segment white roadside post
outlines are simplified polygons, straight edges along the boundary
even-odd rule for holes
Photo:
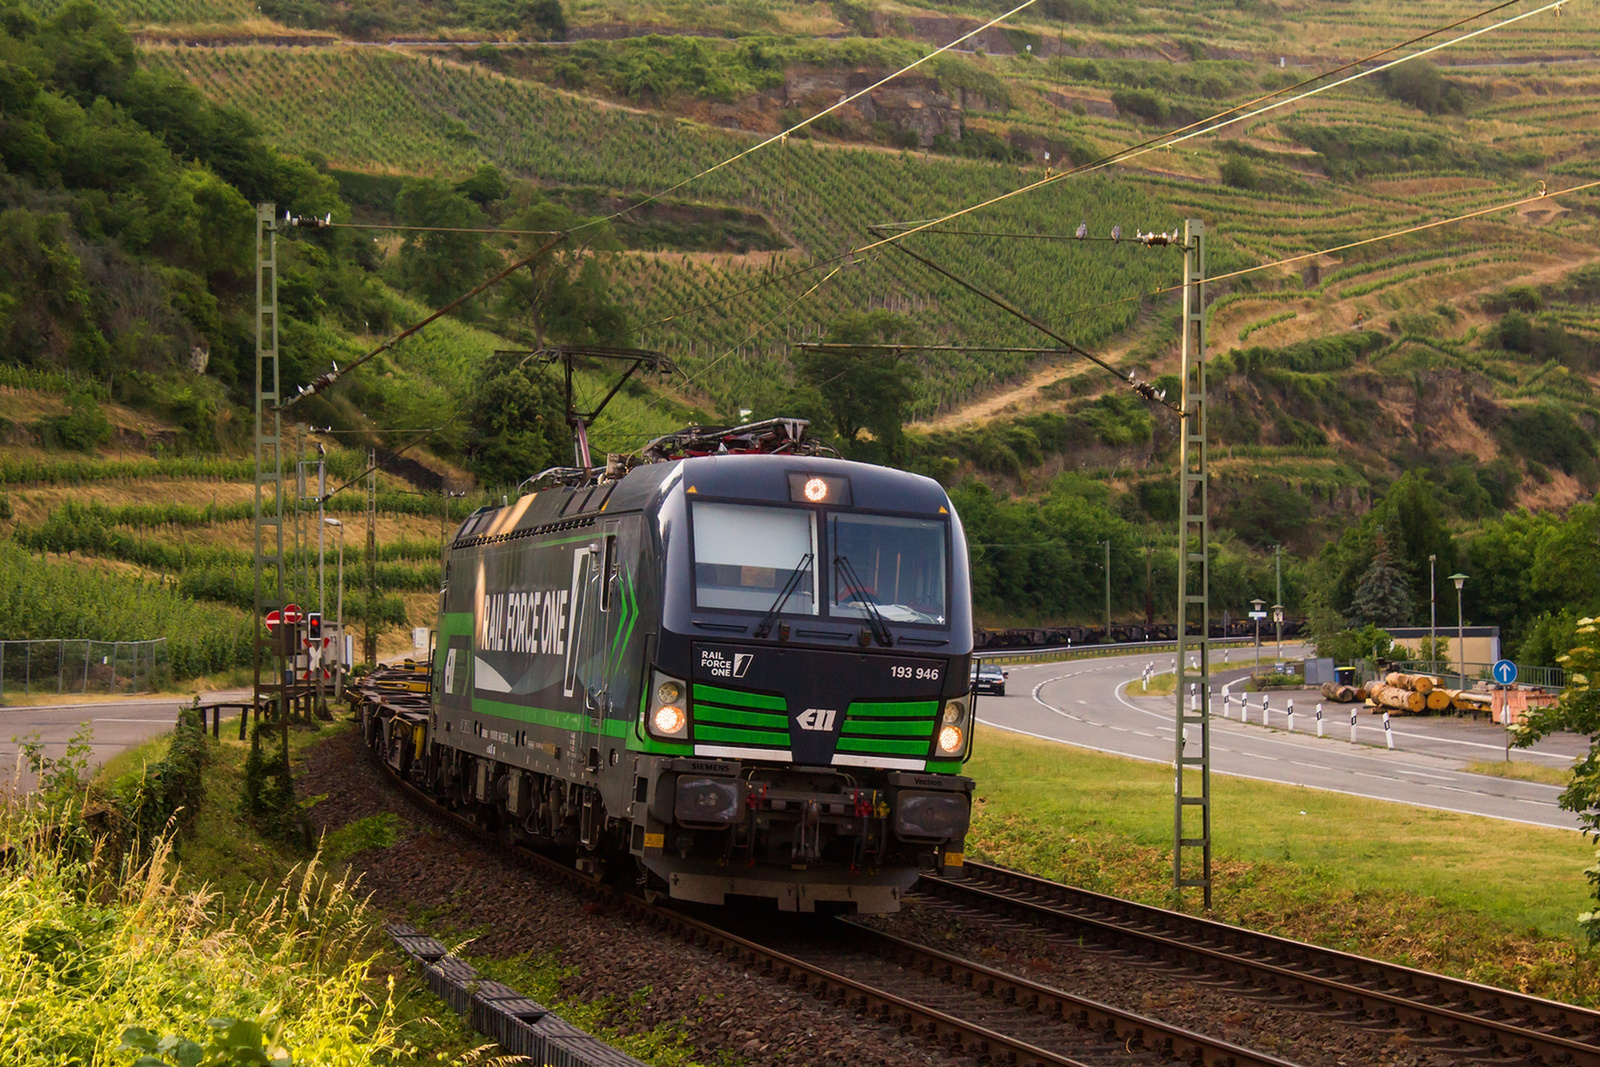
[[[1316,706],[1315,710],[1316,728],[1316,735],[1320,738],[1324,736],[1323,706],[1320,701]]]
[[[1357,742],[1357,726],[1358,712],[1356,706],[1352,706],[1350,714],[1350,740],[1352,744]]]
[[[1270,726],[1270,694],[1264,693],[1262,697],[1262,726]]]
[[[1391,727],[1389,711],[1383,712],[1383,727],[1385,734],[1386,743],[1388,749],[1393,750],[1395,745]]]
[[[1223,701],[1224,715],[1225,719],[1231,719],[1231,693],[1224,692]]]
[[[1291,698],[1287,704],[1287,715],[1288,731],[1294,732],[1294,703]]]

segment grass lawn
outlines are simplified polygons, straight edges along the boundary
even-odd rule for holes
[[[1213,915],[1222,920],[1356,952],[1582,1003],[1600,1000],[1600,966],[1578,937],[1574,917],[1592,906],[1583,870],[1594,861],[1594,846],[1577,833],[1375,801],[1331,792],[1213,776]],[[1096,753],[985,728],[967,770],[976,780],[974,825],[967,842],[969,855],[1131,899],[1170,906],[1173,771],[1159,765]],[[1190,890],[1187,907],[1198,908],[1198,893]]]
[[[1504,778],[1537,782],[1565,787],[1571,780],[1570,770],[1521,760],[1509,762],[1501,760],[1480,760],[1470,762],[1465,769],[1472,773]]]
[[[1173,694],[1176,683],[1176,677],[1174,673],[1154,674],[1147,683],[1142,679],[1129,683],[1126,692],[1131,696],[1167,696]]]

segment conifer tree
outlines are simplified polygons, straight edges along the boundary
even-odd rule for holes
[[[1353,629],[1368,624],[1386,627],[1408,624],[1411,618],[1412,604],[1409,583],[1405,575],[1394,563],[1384,536],[1380,530],[1376,539],[1376,550],[1373,560],[1359,581],[1349,610],[1350,622]]]

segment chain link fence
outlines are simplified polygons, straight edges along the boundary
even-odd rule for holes
[[[171,676],[166,639],[115,642],[74,639],[0,640],[0,697],[39,694],[133,694],[154,691],[163,687]]]

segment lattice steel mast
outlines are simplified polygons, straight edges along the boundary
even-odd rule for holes
[[[255,707],[261,708],[263,694],[278,694],[278,715],[286,721],[287,711],[280,646],[262,638],[266,612],[284,607],[283,522],[284,498],[281,416],[278,409],[280,377],[278,323],[275,204],[258,204],[256,224],[255,419],[255,460],[253,525],[254,677],[253,694]],[[263,685],[263,660],[270,654],[272,682]]]
[[[1202,888],[1205,908],[1212,905],[1211,845],[1209,630],[1209,537],[1204,280],[1205,274],[1204,227],[1200,220],[1186,220],[1184,230],[1184,259],[1181,360],[1182,404],[1179,457],[1180,477],[1175,697],[1176,709],[1173,880],[1175,895],[1190,887]],[[1201,850],[1201,875],[1185,877],[1184,849]],[[1197,671],[1188,670],[1191,647],[1197,654]],[[1191,639],[1186,631],[1190,621],[1198,625],[1198,636]],[[1198,771],[1198,783],[1189,781],[1189,770]],[[1193,813],[1186,824],[1186,812]]]

